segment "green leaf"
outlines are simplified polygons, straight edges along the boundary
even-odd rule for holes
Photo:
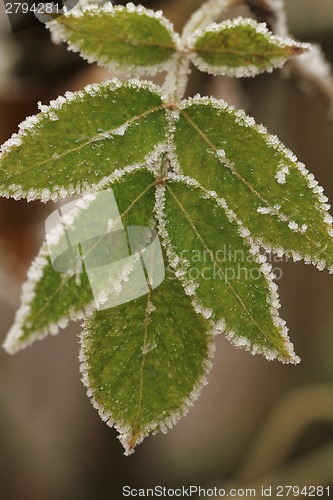
[[[333,271],[333,259],[332,218],[327,212],[329,206],[326,199],[314,178],[289,150],[284,147],[275,136],[269,135],[263,126],[256,126],[253,119],[221,102],[206,98],[197,98],[183,103],[174,138],[176,158],[181,172],[196,179],[207,190],[215,191],[219,197],[224,198],[258,243],[280,255],[284,253],[296,260],[303,258],[307,263],[311,262],[320,269],[326,266]]]
[[[262,353],[269,359],[277,358],[284,362],[296,363],[300,360],[294,355],[293,349],[288,339],[284,321],[280,319],[277,310],[279,306],[276,289],[270,273],[270,267],[263,256],[257,257],[258,249],[248,240],[244,239],[244,229],[223,201],[214,198],[190,179],[174,177],[175,182],[167,182],[165,193],[160,192],[157,199],[157,210],[160,222],[160,229],[168,249],[168,256],[183,284],[186,293],[192,297],[194,306],[206,318],[212,318],[215,323],[215,330],[227,332],[227,336],[237,347],[244,347],[254,353]]]
[[[87,274],[82,272],[79,280],[74,276],[60,273],[53,268],[48,253],[49,248],[44,244],[28,273],[28,280],[23,286],[21,306],[17,313],[15,322],[5,341],[4,346],[8,352],[13,353],[50,333],[55,334],[67,325],[69,319],[75,320],[91,313],[95,306]],[[117,180],[112,186],[124,227],[142,225],[142,221],[148,221],[152,215],[154,206],[153,177],[148,171],[142,170],[125,175]]]
[[[295,42],[293,40],[272,35],[266,27],[265,23],[258,24],[252,19],[237,18],[232,20],[228,20],[220,24],[213,24],[193,34],[189,45],[193,53],[191,57],[193,62],[200,70],[217,75],[221,74],[239,77],[251,77],[266,71],[271,71],[275,68],[281,67],[288,58],[303,53],[310,45]]]
[[[90,62],[97,62],[113,71],[120,70],[135,75],[146,73],[152,74],[167,69],[170,59],[177,49],[177,39],[172,26],[163,16],[161,12],[155,12],[140,6],[136,7],[132,4],[125,7],[120,6],[112,7],[112,4],[108,3],[103,6],[89,6],[79,11],[77,9],[48,23],[47,26],[56,38],[69,43],[69,49],[78,52]]]
[[[164,106],[158,88],[151,84],[134,82],[121,83],[117,79],[100,85],[90,85],[82,91],[66,94],[47,106],[40,105],[42,112],[28,119],[20,125],[20,132],[7,141],[2,147],[0,158],[0,195],[18,198],[53,200],[75,194],[92,187],[98,189],[117,176],[120,170],[128,166],[135,166],[146,163],[149,157],[158,146],[165,141],[166,127],[166,119]]]
[[[80,274],[80,283],[76,284],[76,276],[65,276],[53,269],[48,253],[48,246],[44,244],[36,258],[33,262],[28,272],[28,281],[23,285],[20,307],[16,314],[15,321],[6,338],[3,346],[8,353],[13,354],[31,344],[36,340],[40,340],[49,334],[57,334],[60,328],[65,328],[70,320],[76,320],[82,318],[91,310],[93,303],[93,297],[86,273]]]
[[[82,347],[80,356],[83,381],[102,419],[119,431],[121,441],[128,455],[150,432],[165,431],[174,425],[198,396],[208,370],[213,350],[212,343],[212,335],[209,331],[209,322],[195,313],[189,300],[171,270],[162,284],[147,295],[118,307],[94,313],[86,323],[82,340]]]

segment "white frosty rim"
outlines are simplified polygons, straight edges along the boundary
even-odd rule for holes
[[[265,140],[268,146],[278,152],[283,154],[286,159],[294,164],[294,167],[306,178],[308,187],[314,194],[318,202],[317,209],[322,214],[322,220],[326,227],[328,236],[333,237],[333,218],[328,212],[331,207],[328,203],[328,198],[323,194],[324,190],[318,183],[313,174],[309,172],[303,163],[299,161],[292,151],[285,146],[281,142],[278,137],[269,133],[265,126],[256,123],[253,117],[247,115],[243,110],[235,108],[224,101],[211,97],[202,96],[198,94],[197,95],[181,101],[180,105],[180,109],[185,109],[198,104],[201,105],[213,106],[216,110],[221,110],[234,116],[236,122],[242,126],[252,128],[261,135],[265,136]],[[281,247],[277,248],[271,245],[263,239],[255,237],[255,242],[264,248],[268,252],[272,252],[278,255],[284,254],[296,261],[303,260],[307,264],[311,264],[320,270],[327,268],[329,273],[333,274],[333,266],[329,267],[324,259],[318,257],[314,257]],[[293,232],[304,233],[307,229],[306,221],[298,224],[290,218],[286,216],[281,212],[279,206],[270,207],[270,212],[267,212],[264,208],[262,213],[269,213],[273,214],[277,217],[279,221],[286,223]],[[181,167],[179,164],[177,156],[173,147],[171,151],[171,159],[172,165],[175,171],[181,174]],[[289,172],[284,169],[284,165],[281,165],[277,175],[276,182],[283,184]],[[226,157],[222,161],[229,161]],[[176,122],[178,117],[176,114]]]
[[[272,57],[262,69],[254,65],[239,66],[235,67],[227,66],[215,66],[208,63],[200,56],[200,52],[197,52],[195,46],[199,39],[209,33],[218,33],[224,30],[235,28],[239,26],[247,27],[248,26],[253,28],[255,32],[263,36],[269,42],[279,48],[293,47],[308,50],[312,45],[303,43],[287,38],[271,34],[265,23],[258,23],[252,19],[238,17],[231,20],[227,20],[221,23],[213,23],[205,28],[197,30],[189,36],[188,41],[190,51],[190,57],[192,61],[201,71],[211,73],[215,75],[223,75],[240,78],[245,77],[253,77],[263,72],[271,72],[276,68],[281,68],[288,58],[288,56],[284,57]]]
[[[60,96],[48,105],[37,103],[41,113],[26,118],[19,126],[19,132],[12,135],[0,148],[0,163],[2,158],[16,148],[21,146],[23,138],[28,136],[39,123],[46,118],[52,120],[58,119],[56,113],[64,106],[69,104],[74,101],[80,101],[88,94],[92,96],[98,95],[99,90],[106,88],[113,91],[124,86],[136,90],[145,89],[160,97],[162,102],[166,101],[166,97],[161,88],[148,81],[133,79],[126,82],[123,82],[116,78],[111,80],[106,80],[99,84],[89,84],[82,90],[74,92],[66,92],[64,96]],[[52,190],[47,188],[41,189],[31,189],[27,192],[23,192],[20,184],[12,183],[8,188],[0,190],[0,195],[8,198],[12,197],[17,200],[25,197],[28,201],[37,200],[41,200],[42,202],[53,201],[71,196],[76,196],[89,191],[99,189],[114,181],[126,171],[130,172],[135,169],[142,168],[147,164],[151,164],[150,158],[156,155],[156,151],[161,148],[161,143],[155,145],[152,151],[148,153],[142,162],[127,166],[123,168],[114,170],[111,174],[92,184],[84,182],[73,184],[65,188],[61,186],[54,186]],[[112,131],[112,135],[123,135],[130,124],[125,123]]]
[[[55,336],[60,329],[64,329],[68,324],[70,320],[74,321],[88,317],[96,308],[95,300],[85,306],[82,310],[76,311],[71,307],[67,314],[62,317],[55,323],[51,323],[41,329],[31,333],[25,340],[21,340],[24,335],[24,326],[31,310],[31,304],[35,296],[35,291],[36,287],[43,275],[44,270],[48,263],[49,251],[47,243],[44,242],[38,254],[31,264],[27,274],[27,281],[22,285],[21,304],[16,314],[15,320],[4,342],[3,347],[8,353],[13,354],[22,349],[30,345],[36,340],[41,340],[50,333]],[[70,212],[71,217],[77,216],[80,212],[88,207],[90,202],[94,200],[94,194],[90,191],[84,196]],[[125,168],[119,172],[115,180],[121,182],[126,178],[128,174],[143,169],[133,168]],[[63,227],[59,225],[53,230],[53,243],[56,244],[63,231]],[[133,255],[132,262],[133,266],[140,257],[139,253]],[[120,276],[120,281],[126,279],[126,275]],[[125,271],[131,272],[131,267]]]
[[[169,179],[175,182],[181,182],[191,187],[197,187],[202,191],[203,197],[212,199],[225,210],[226,215],[230,222],[236,222],[238,226],[238,232],[245,244],[249,247],[249,251],[254,257],[255,262],[259,264],[263,275],[267,283],[268,289],[268,301],[273,324],[280,329],[281,335],[285,342],[286,349],[290,357],[288,358],[279,355],[278,351],[265,349],[261,346],[254,343],[251,345],[247,338],[234,332],[228,328],[225,318],[215,318],[212,309],[206,307],[198,298],[196,293],[196,289],[199,285],[193,280],[189,281],[184,270],[189,263],[186,259],[182,259],[174,250],[167,229],[167,222],[164,211],[165,203],[165,188],[162,186],[157,186],[155,212],[158,223],[158,229],[170,264],[184,288],[186,294],[191,297],[193,308],[205,318],[212,318],[214,322],[214,333],[225,333],[226,337],[237,347],[242,347],[254,354],[261,353],[269,360],[278,359],[282,362],[296,364],[300,362],[300,358],[295,355],[294,348],[288,337],[288,329],[285,322],[279,315],[278,310],[280,306],[277,290],[277,286],[274,281],[274,276],[272,269],[265,256],[259,254],[259,247],[250,236],[250,232],[248,230],[237,217],[233,211],[229,209],[225,200],[218,197],[215,192],[207,191],[196,181],[192,178],[177,174],[170,174]]]
[[[81,57],[89,63],[95,63],[106,68],[111,72],[115,71],[121,75],[128,76],[133,76],[154,75],[159,72],[168,70],[170,63],[170,58],[158,64],[140,65],[131,66],[124,63],[122,64],[111,59],[106,55],[102,58],[98,58],[81,50],[79,44],[69,42],[70,33],[56,19],[46,23],[46,27],[51,31],[52,38],[55,43],[66,42],[68,45],[68,50],[80,53]],[[140,5],[137,6],[130,2],[125,6],[113,6],[111,2],[108,2],[103,5],[98,5],[94,4],[72,9],[65,17],[81,17],[88,13],[99,15],[107,14],[113,17],[120,12],[124,12],[131,13],[157,20],[163,28],[167,30],[173,42],[175,52],[180,48],[180,37],[174,30],[172,23],[165,18],[162,11],[155,11],[146,8]]]
[[[25,340],[21,340],[24,334],[23,327],[31,309],[31,303],[35,295],[35,288],[43,274],[43,270],[48,263],[48,257],[49,253],[46,243],[44,243],[39,253],[32,263],[28,272],[28,280],[22,285],[21,305],[16,314],[15,321],[4,341],[3,346],[7,353],[13,354],[29,346],[36,340],[41,340],[49,334],[56,335],[60,329],[64,329],[68,324],[70,320],[77,320],[91,314],[94,309],[94,303],[87,304],[83,310],[79,311],[74,311],[74,309],[70,309],[67,315],[62,317],[55,323],[50,324],[28,336]]]
[[[159,431],[165,433],[175,425],[180,418],[186,415],[190,408],[198,398],[204,385],[207,385],[207,377],[212,367],[212,362],[215,350],[214,331],[211,323],[209,321],[210,327],[206,334],[209,340],[208,347],[208,355],[202,366],[202,374],[187,397],[183,401],[179,408],[174,412],[162,419],[150,422],[141,430],[133,447],[129,447],[129,442],[132,436],[130,425],[124,422],[116,422],[113,416],[111,409],[103,408],[94,396],[95,392],[90,385],[89,376],[89,367],[86,354],[89,348],[89,341],[86,322],[83,325],[84,328],[80,336],[80,351],[79,355],[81,379],[87,390],[87,394],[90,399],[93,406],[98,412],[100,417],[108,426],[113,427],[119,432],[118,438],[122,444],[125,450],[124,454],[128,456],[134,452],[134,448],[142,442],[150,433],[155,434]]]

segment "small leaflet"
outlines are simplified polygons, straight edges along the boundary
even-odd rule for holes
[[[165,19],[161,11],[156,12],[130,3],[125,6],[114,6],[109,2],[102,6],[90,5],[70,11],[66,14],[46,24],[55,40],[67,42],[69,50],[77,52],[90,63],[96,62],[112,71],[116,71],[132,76],[147,74],[153,74],[168,69],[171,59],[179,44],[179,38],[170,22]]]
[[[217,75],[224,75],[238,77],[252,77],[264,72],[270,72],[275,68],[281,67],[288,58],[300,54],[309,49],[309,45],[273,35],[268,30],[265,23],[258,23],[251,19],[238,18],[232,20],[228,20],[220,24],[214,23],[203,29],[195,31],[188,41],[189,47],[192,52],[191,57],[192,61],[200,70]]]

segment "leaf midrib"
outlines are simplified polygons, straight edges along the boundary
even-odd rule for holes
[[[141,412],[142,406],[143,383],[144,369],[147,354],[146,350],[147,346],[148,334],[148,328],[151,318],[151,290],[150,287],[147,296],[143,329],[143,338],[142,357],[140,369],[139,384],[139,395],[137,405],[137,410],[132,424],[131,425],[132,435],[128,443],[129,450],[131,450],[135,445],[138,437],[139,427],[137,424]]]
[[[94,37],[101,40],[105,41],[109,43],[115,43],[113,42],[120,43],[129,44],[136,47],[140,46],[140,45],[152,47],[156,47],[169,50],[174,50],[173,51],[177,50],[175,44],[160,43],[152,42],[145,41],[141,39],[140,40],[132,38],[133,39],[127,38],[121,38],[115,36],[111,38],[111,35],[104,35],[101,31],[97,33],[99,34],[94,33]],[[91,37],[91,32],[81,28],[77,28],[71,25],[69,29],[73,32],[79,33],[80,35],[84,35],[87,40]],[[68,29],[65,22],[62,24]]]
[[[214,254],[206,243],[203,237],[199,232],[190,216],[187,212],[185,208],[172,190],[168,184],[166,187],[175,200],[188,222],[198,238],[201,243],[210,256],[211,260],[216,266],[219,270],[224,278],[224,280],[228,287],[235,296],[239,303],[259,332],[271,342],[272,342],[275,347],[276,344],[276,339],[262,329],[252,315],[235,289],[229,281],[225,279],[225,275],[222,269],[219,265],[214,256]],[[284,356],[290,357],[289,353],[283,349]]]
[[[279,220],[279,214],[269,201],[264,198],[238,171],[235,167],[235,165],[225,157],[223,160],[219,161],[220,164],[225,166],[230,169],[233,174],[256,196],[270,209],[271,215],[276,216]],[[206,143],[217,155],[218,149],[210,140],[204,132],[203,132],[183,109],[178,109],[183,116],[194,129]],[[317,247],[319,245],[305,233],[301,233],[302,235],[308,242]],[[290,217],[282,213],[283,216],[291,222]]]
[[[223,48],[223,49],[219,48],[215,49],[208,49],[197,47],[195,47],[192,49],[194,53],[212,54],[227,55],[234,55],[246,57],[250,58],[253,57],[261,58],[263,61],[268,60],[269,63],[270,58],[275,57],[284,57],[283,53],[279,52],[276,48],[276,53],[270,53],[268,56],[267,53],[255,52],[248,52],[239,50]],[[280,47],[281,51],[284,49],[290,49],[290,46]],[[291,54],[294,51],[290,50]]]
[[[82,143],[76,147],[68,150],[62,153],[57,155],[57,158],[51,157],[38,163],[34,164],[34,168],[37,168],[41,166],[49,163],[53,163],[58,161],[64,157],[74,152],[79,151],[83,148],[95,142],[103,143],[103,141],[108,141],[111,139],[104,137],[106,133],[107,134],[112,135],[112,132],[122,127],[127,127],[140,120],[156,112],[167,108],[166,104],[162,103],[162,104],[133,117],[127,120],[123,123],[111,129],[101,132]],[[30,171],[32,167],[28,167],[24,169],[20,169],[20,171],[12,174],[7,180],[8,181],[12,179]],[[114,137],[118,137],[117,133]]]

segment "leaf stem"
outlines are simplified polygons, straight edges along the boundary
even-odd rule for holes
[[[168,72],[163,86],[166,93],[171,104],[177,104],[184,96],[186,89],[190,72],[190,61],[188,55],[187,43],[189,38],[195,30],[203,28],[218,19],[221,13],[229,7],[243,3],[244,0],[210,0],[193,13],[189,20],[184,26],[178,50]]]
[[[167,95],[169,103],[177,105],[183,97],[185,93],[188,81],[188,77],[190,72],[190,62],[187,54],[182,51],[175,54],[173,63],[170,68],[168,72],[164,83],[163,88]]]

